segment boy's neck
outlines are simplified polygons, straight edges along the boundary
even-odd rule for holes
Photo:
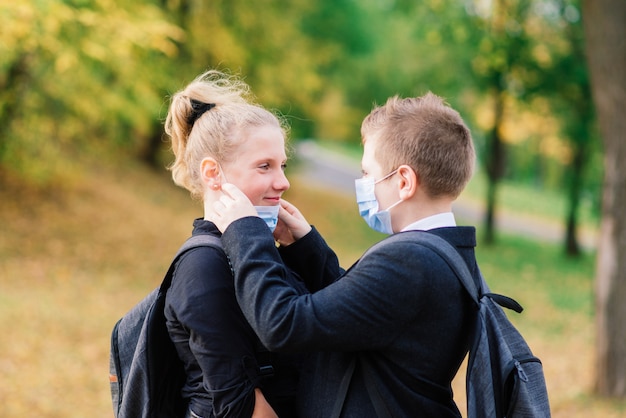
[[[401,230],[409,225],[429,217],[440,214],[452,212],[452,204],[455,199],[447,198],[415,200],[408,200],[396,207],[392,212],[392,218],[394,222],[394,230]]]

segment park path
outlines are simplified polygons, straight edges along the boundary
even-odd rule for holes
[[[324,187],[328,187],[354,197],[354,179],[361,177],[360,161],[342,154],[320,146],[314,141],[310,140],[297,142],[295,156],[299,162],[295,175]],[[496,217],[496,230],[508,233],[556,243],[563,242],[565,234],[563,225],[558,222],[541,218],[530,214],[514,213],[499,208]],[[480,236],[484,217],[484,206],[482,202],[462,194],[453,206],[453,210],[458,220],[476,226],[478,236]],[[580,230],[579,239],[583,249],[593,249],[596,245],[597,235],[596,231]]]

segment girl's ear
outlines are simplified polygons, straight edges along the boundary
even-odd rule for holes
[[[398,173],[400,178],[398,186],[400,190],[400,198],[403,200],[407,200],[411,198],[416,192],[419,184],[419,180],[417,174],[410,166],[406,165],[402,165],[398,167]]]
[[[205,187],[216,190],[221,187],[221,183],[220,166],[214,158],[210,157],[205,157],[201,162],[201,177],[202,181],[205,185]]]

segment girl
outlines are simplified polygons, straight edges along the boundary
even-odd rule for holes
[[[189,403],[187,417],[275,417],[288,418],[294,416],[294,400],[297,381],[297,358],[264,353],[257,337],[245,319],[237,303],[230,264],[224,252],[212,247],[199,247],[187,252],[177,264],[171,287],[167,294],[165,312],[169,333],[185,366],[187,379],[181,393]],[[214,70],[206,72],[173,96],[165,124],[165,129],[170,138],[175,160],[169,168],[176,184],[187,189],[193,197],[204,202],[205,217],[194,221],[192,234],[221,235],[207,210],[222,195],[221,186],[227,180],[240,188],[271,228],[275,228],[280,198],[290,185],[284,173],[287,158],[285,150],[285,130],[276,116],[252,101],[248,86],[240,80]],[[295,286],[304,291],[302,285],[296,281]]]

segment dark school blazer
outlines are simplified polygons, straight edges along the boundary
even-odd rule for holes
[[[461,417],[453,400],[451,382],[467,352],[476,310],[470,299],[445,261],[431,250],[412,241],[412,234],[437,234],[455,246],[466,262],[472,273],[476,274],[475,245],[475,229],[471,227],[438,228],[434,230],[401,232],[374,245],[345,273],[338,267],[337,258],[315,229],[295,243],[285,248],[277,249],[272,236],[262,220],[253,216],[233,222],[221,237],[234,269],[236,296],[244,314],[263,343],[271,350],[291,352],[298,351],[312,352],[299,394],[300,417],[330,417],[344,373],[355,355],[367,362],[374,375],[379,392],[393,417]],[[342,417],[376,417],[360,368],[357,364],[343,409]],[[312,293],[303,295],[289,285],[289,270],[285,265],[299,273]]]

